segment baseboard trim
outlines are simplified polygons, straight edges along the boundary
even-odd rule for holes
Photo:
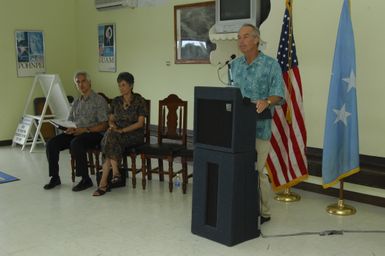
[[[0,141],[0,146],[8,146],[12,145],[12,140],[4,140]]]
[[[360,172],[359,172],[344,179],[345,182],[376,188],[385,189],[385,158],[381,157],[372,156],[366,155],[360,155]],[[318,148],[309,147],[306,149],[306,153],[308,161],[308,167],[309,175],[320,177],[322,177],[322,149]]]
[[[385,207],[385,198],[376,196],[359,193],[345,190],[344,193],[344,199],[373,205],[381,207]],[[297,184],[294,188],[302,189],[303,190],[317,193],[335,197],[338,198],[339,196],[339,189],[333,188],[323,189],[322,186],[316,184],[304,182]],[[330,203],[337,203],[337,201],[333,202]]]

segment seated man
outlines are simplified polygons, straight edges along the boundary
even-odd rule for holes
[[[75,160],[76,168],[76,176],[82,176],[81,180],[77,185],[73,187],[72,191],[81,191],[87,189],[93,185],[88,173],[86,150],[98,146],[103,136],[102,132],[106,131],[108,124],[108,105],[104,98],[96,93],[91,88],[91,82],[87,72],[77,72],[74,77],[74,81],[82,97],[75,100],[71,109],[68,119],[76,124],[76,128],[67,128],[65,132],[54,137],[47,142],[46,149],[47,160],[48,159],[50,182],[44,186],[44,189],[51,189],[61,184],[59,173],[59,163],[58,165],[60,151],[69,148],[72,156]]]

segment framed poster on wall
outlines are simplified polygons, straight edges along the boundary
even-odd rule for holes
[[[112,72],[116,72],[116,31],[115,24],[98,24],[98,42],[99,56],[98,61],[99,71]]]
[[[33,31],[17,30],[15,32],[16,54],[16,59],[17,77],[23,77],[34,76],[40,73],[45,73],[45,54],[44,35],[42,31]]]
[[[214,0],[209,2],[203,2],[191,4],[179,5],[174,6],[174,26],[175,48],[175,63],[180,64],[191,64],[195,63],[199,64],[210,63],[210,52],[216,48],[216,45],[209,40],[209,31],[215,22],[215,4]]]

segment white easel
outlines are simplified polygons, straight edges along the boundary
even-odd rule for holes
[[[40,130],[43,123],[48,121],[49,118],[65,119],[69,116],[70,106],[66,93],[64,91],[59,75],[55,74],[40,74],[36,75],[24,109],[23,116],[14,136],[13,145],[18,144],[22,144],[22,149],[23,151],[26,145],[31,145],[30,153],[34,151],[36,144],[41,143],[46,144]],[[31,107],[32,98],[35,94],[37,84],[40,84],[41,88],[46,99],[41,114],[37,115],[28,114],[28,111]],[[46,115],[46,112],[49,105],[52,115]]]

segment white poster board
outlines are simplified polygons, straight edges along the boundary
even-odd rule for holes
[[[19,123],[14,136],[13,141],[14,144],[25,145],[27,141],[28,140],[32,125],[32,118],[30,117],[22,117]]]
[[[32,118],[32,125],[30,126],[35,126],[36,129],[29,129],[29,133],[27,137],[33,137],[31,145],[31,153],[37,143],[45,143],[44,139],[40,131],[43,122],[48,122],[48,118],[67,119],[69,115],[70,109],[70,105],[68,99],[61,82],[59,75],[55,74],[40,74],[36,75],[29,95],[24,109],[23,118]],[[39,85],[46,99],[41,115],[28,114],[28,111],[32,102],[32,98],[38,86]],[[52,115],[46,115],[46,112],[49,105]],[[23,148],[28,143],[27,139],[23,141]],[[21,136],[17,138],[21,143]],[[20,123],[18,127],[19,130]],[[16,134],[18,131],[16,129]]]
[[[59,75],[52,75],[46,74],[48,75],[38,75],[36,76],[46,99],[46,105],[48,102],[48,105],[55,118],[60,119],[67,119],[69,115],[70,109],[70,104],[61,82]]]

